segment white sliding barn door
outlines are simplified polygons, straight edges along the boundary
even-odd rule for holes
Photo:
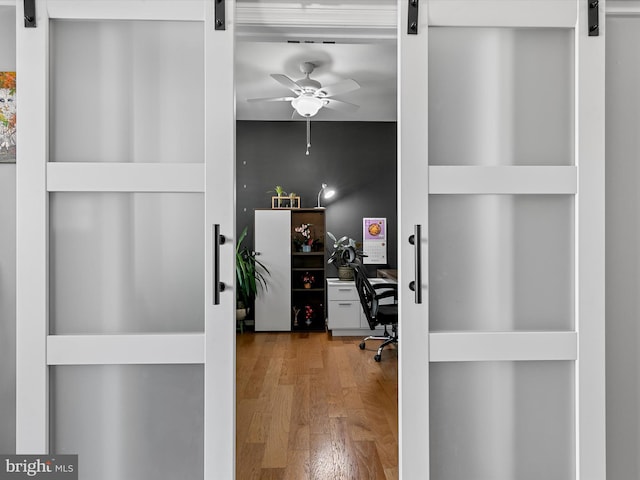
[[[588,36],[588,1],[562,0],[505,1],[469,0],[456,1],[420,0],[416,34],[407,33],[410,2],[402,2],[399,37],[400,71],[400,229],[401,338],[400,359],[400,466],[402,479],[459,480],[605,479],[604,363],[604,5],[600,2],[600,36]],[[408,288],[410,282],[418,280],[417,293]]]
[[[20,141],[18,164],[17,271],[17,452],[23,454],[79,454],[81,480],[234,478],[235,303],[234,298],[234,127],[232,2],[228,4],[226,30],[214,29],[214,0],[156,0],[136,1],[36,0],[36,28],[25,28],[22,2],[17,2]],[[227,242],[216,246],[216,232],[227,236]],[[230,288],[215,292],[220,281]]]

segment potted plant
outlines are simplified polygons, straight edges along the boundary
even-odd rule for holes
[[[307,326],[310,326],[313,322],[315,315],[315,313],[313,309],[310,305],[305,305],[305,322]]]
[[[309,272],[307,270],[302,277],[302,282],[305,289],[308,289],[313,288],[312,287],[315,282],[315,276]]]
[[[296,246],[300,246],[303,252],[311,252],[312,248],[314,244],[314,240],[312,236],[311,228],[312,224],[303,224],[298,227],[294,227],[294,231],[301,235],[302,239],[298,238],[294,238],[294,243],[296,243]]]
[[[276,185],[273,190],[268,191],[267,193],[271,193],[274,194],[275,192],[275,196],[272,196],[272,208],[281,208],[282,206],[282,199],[288,195],[287,193],[282,186],[278,185]]]
[[[328,259],[329,264],[335,264],[338,270],[338,276],[339,280],[353,280],[354,276],[353,268],[349,265],[352,263],[358,258],[363,256],[362,251],[357,249],[357,245],[355,240],[346,236],[337,239],[330,231],[326,233],[333,242],[333,250]]]
[[[283,197],[287,195],[287,193],[282,186],[278,185],[276,185],[273,190],[268,191],[267,193],[271,193],[276,195],[278,197]]]
[[[242,245],[249,227],[245,227],[239,237],[236,246],[236,281],[237,285],[236,294],[236,299],[237,305],[236,316],[237,320],[242,321],[246,318],[248,309],[252,306],[255,299],[261,289],[267,290],[267,284],[265,275],[271,275],[268,270],[256,257],[256,252]]]

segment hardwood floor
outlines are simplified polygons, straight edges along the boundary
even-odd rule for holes
[[[385,349],[381,363],[374,362],[374,340],[364,352],[357,347],[362,337],[332,337],[326,333],[246,333],[237,335],[237,391],[236,478],[240,480],[260,480],[398,479],[397,352],[394,348]]]

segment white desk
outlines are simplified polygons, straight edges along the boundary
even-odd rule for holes
[[[364,336],[384,331],[384,327],[377,327],[373,332],[370,328],[362,309],[356,289],[354,281],[342,281],[335,278],[327,278],[328,320],[328,329],[331,330],[333,336]],[[370,278],[369,280],[372,284],[389,283],[397,283],[386,278]],[[393,298],[386,298],[380,303],[393,303]]]

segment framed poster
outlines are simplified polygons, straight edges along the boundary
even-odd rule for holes
[[[366,256],[362,259],[365,264],[387,264],[387,231],[386,218],[378,218],[363,218],[363,252]]]
[[[0,72],[0,163],[15,163],[16,159],[16,72]]]

